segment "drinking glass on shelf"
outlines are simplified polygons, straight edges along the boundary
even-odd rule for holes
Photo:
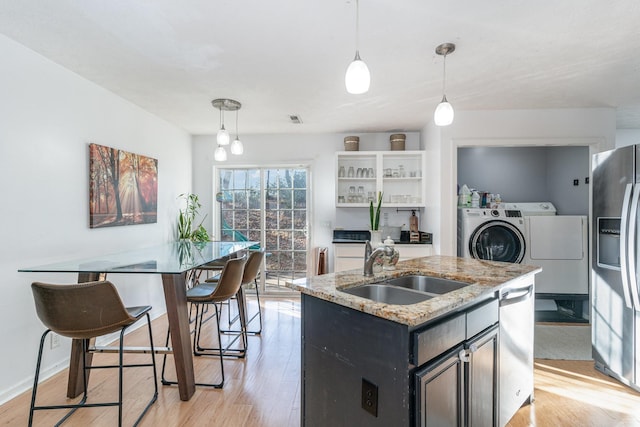
[[[345,196],[341,195],[339,196],[338,197],[338,203],[345,203]]]
[[[375,173],[373,168],[371,167],[369,168],[368,169],[367,177],[370,178],[375,178]]]
[[[355,186],[350,186],[349,189],[349,194],[351,195],[355,195],[356,190]]]
[[[353,166],[351,166],[348,168],[348,172],[347,175],[349,178],[353,178],[355,174],[355,171]]]
[[[345,168],[344,166],[340,166],[339,168],[338,177],[345,177]]]

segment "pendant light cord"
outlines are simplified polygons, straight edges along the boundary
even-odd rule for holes
[[[446,86],[446,59],[447,53],[444,54],[443,63],[443,82],[442,91],[444,97],[446,94],[446,90],[445,92]]]
[[[238,137],[239,134],[238,129],[238,120],[239,110],[236,110],[236,129],[235,127],[236,133],[236,139],[240,139]]]
[[[356,0],[356,35],[355,39],[356,43],[356,52],[358,55],[359,51],[359,0]]]

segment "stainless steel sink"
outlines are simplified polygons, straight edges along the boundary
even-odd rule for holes
[[[418,275],[408,275],[386,280],[386,281],[382,283],[398,287],[411,289],[432,294],[441,295],[464,287],[470,284],[454,280],[430,276]]]
[[[342,292],[379,302],[388,304],[403,305],[409,305],[422,302],[433,297],[424,293],[401,287],[393,286],[386,284],[367,284],[351,288],[341,289]]]

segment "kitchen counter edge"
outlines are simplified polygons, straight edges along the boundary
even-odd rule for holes
[[[498,262],[448,256],[431,256],[398,262],[396,270],[377,273],[372,277],[365,277],[360,269],[303,278],[287,282],[286,286],[301,293],[312,296],[382,318],[413,327],[420,325],[493,294],[513,281],[542,271],[540,267],[529,265]],[[339,290],[364,284],[379,282],[385,279],[414,274],[426,275],[467,282],[468,286],[416,304],[408,305],[396,305],[380,303],[345,293]]]

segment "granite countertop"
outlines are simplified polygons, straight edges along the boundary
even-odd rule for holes
[[[396,270],[377,273],[372,277],[364,277],[361,269],[347,271],[299,279],[286,283],[287,287],[305,294],[412,327],[420,325],[471,303],[475,300],[494,293],[513,280],[540,272],[541,268],[529,265],[498,262],[448,256],[431,256],[398,262]],[[420,303],[409,305],[396,305],[381,303],[342,292],[340,290],[363,284],[377,282],[390,278],[413,274],[427,275],[466,282],[470,285],[447,293]]]

